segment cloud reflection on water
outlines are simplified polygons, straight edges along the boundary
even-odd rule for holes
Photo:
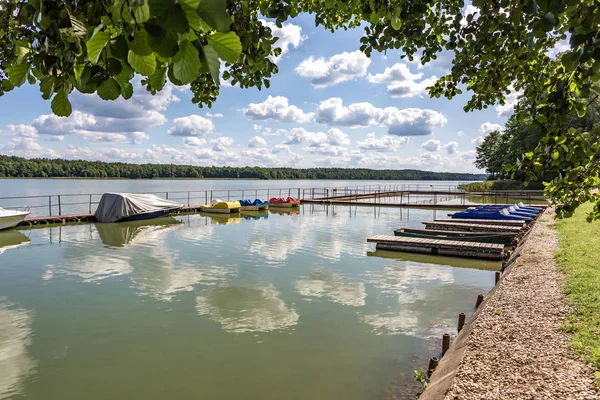
[[[196,297],[196,310],[199,315],[206,315],[212,320],[221,324],[223,330],[232,333],[257,332],[267,332],[285,329],[297,325],[299,317],[298,313],[292,308],[288,307],[283,300],[279,298],[279,293],[272,284],[260,287],[231,286],[214,288],[206,295]]]
[[[324,297],[335,303],[350,306],[359,307],[365,305],[366,293],[364,282],[349,282],[341,275],[329,270],[319,270],[311,272],[307,278],[296,281],[296,289],[301,296],[321,298]]]
[[[33,313],[27,310],[16,308],[4,299],[0,297],[0,399],[11,398],[17,395],[22,394],[24,381],[29,375],[33,373],[36,363],[29,354],[28,348],[31,344],[32,332],[31,326],[33,317]]]

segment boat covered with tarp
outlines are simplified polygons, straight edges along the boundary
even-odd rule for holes
[[[174,212],[183,207],[183,205],[169,200],[164,199],[152,194],[111,193],[104,193],[98,205],[95,215],[98,222],[106,223],[134,221],[151,219],[165,216]]]
[[[241,207],[241,211],[253,211],[264,210],[268,209],[269,205],[269,201],[263,201],[259,199],[251,200],[247,199],[249,200],[239,200],[240,205]]]
[[[394,231],[395,236],[419,238],[428,239],[447,240],[469,242],[493,243],[509,245],[515,240],[515,234],[498,232],[476,232],[454,231],[448,231],[421,229],[400,228]]]

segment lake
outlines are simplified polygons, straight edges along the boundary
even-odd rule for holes
[[[429,357],[440,352],[442,332],[455,332],[458,312],[472,313],[477,295],[493,288],[495,263],[468,260],[374,252],[366,237],[402,227],[420,227],[423,220],[445,216],[443,211],[397,208],[304,205],[296,213],[266,213],[229,218],[194,214],[138,223],[73,225],[0,232],[0,398],[42,400],[127,398],[132,399],[278,399],[351,400],[413,398],[419,386],[413,378],[413,370],[426,367]],[[6,192],[18,194],[83,190],[115,190],[142,191],[155,184],[183,189],[197,185],[223,185],[214,181],[82,181],[0,180]],[[260,186],[279,184],[271,181],[252,183]],[[284,182],[297,186],[305,182]]]

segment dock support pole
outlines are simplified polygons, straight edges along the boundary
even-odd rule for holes
[[[430,359],[428,369],[428,375],[431,375],[439,363],[439,359],[437,357],[433,356]]]
[[[483,294],[479,294],[477,298],[476,304],[475,308],[478,308],[481,304],[483,302],[484,298]]]
[[[58,204],[59,214],[58,214],[59,216],[62,215],[61,202],[61,195],[58,195]]]
[[[457,328],[458,332],[460,332],[464,326],[465,322],[466,316],[464,312],[460,312],[458,318],[458,324]]]
[[[89,208],[88,213],[91,214],[92,197],[92,194],[90,194],[89,197]]]
[[[495,284],[499,284],[498,283],[501,277],[501,273],[500,271],[496,271],[495,274]]]
[[[300,197],[300,188],[298,188],[298,197],[300,200],[301,195]]]
[[[443,357],[448,350],[450,346],[450,335],[449,333],[445,333],[444,335],[443,333],[442,348],[442,355]]]
[[[49,204],[49,216],[52,216],[52,205],[51,196],[48,196]]]
[[[190,204],[190,193],[188,190],[187,195],[187,205],[189,208]]]

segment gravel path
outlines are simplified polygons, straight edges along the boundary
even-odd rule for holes
[[[549,209],[535,226],[522,255],[508,275],[502,280],[493,297],[483,305],[483,309],[472,330],[464,357],[446,399],[483,399],[487,400],[504,399],[600,399],[600,395],[596,388],[593,370],[572,354],[568,347],[569,337],[560,331],[560,326],[568,311],[562,291],[562,276],[557,267],[554,258],[558,245],[557,233],[553,226],[553,216]]]

